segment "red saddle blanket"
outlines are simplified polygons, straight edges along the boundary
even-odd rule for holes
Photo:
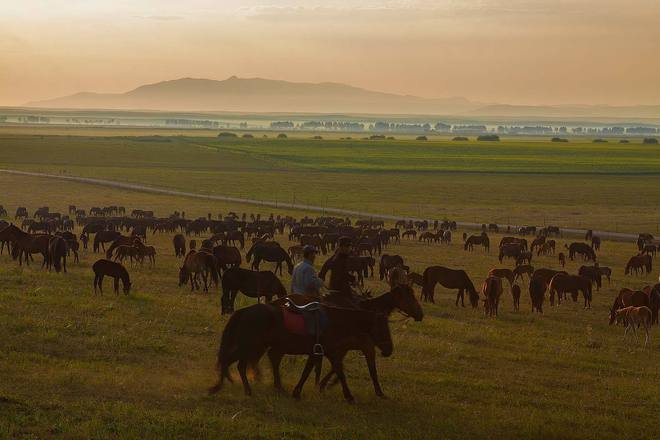
[[[287,331],[294,334],[301,335],[307,335],[304,316],[302,314],[289,311],[286,307],[282,307],[283,318],[284,322],[284,326]]]

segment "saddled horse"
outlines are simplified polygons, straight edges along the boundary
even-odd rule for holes
[[[407,285],[398,285],[380,296],[366,299],[360,296],[354,295],[350,297],[340,294],[331,294],[321,299],[324,303],[341,307],[362,309],[380,313],[388,317],[396,310],[400,312],[405,316],[411,317],[416,321],[422,321],[423,313],[421,306],[417,300],[411,287]],[[378,379],[376,365],[376,346],[373,340],[362,337],[352,339],[344,348],[346,353],[350,350],[359,350],[363,353],[369,370],[376,395],[383,397],[384,395]],[[300,306],[310,302],[310,297],[302,297],[295,294],[285,299],[293,301]],[[331,370],[320,382],[320,387],[323,391],[334,374]],[[299,396],[302,386],[294,391],[294,396]],[[308,359],[308,363],[314,363],[315,357],[311,355]],[[317,365],[317,380],[320,373],[320,361]],[[284,300],[277,300],[277,303],[283,304]],[[279,364],[279,359],[274,361]]]
[[[199,290],[200,286],[198,277],[201,275],[204,283],[204,291],[208,293],[208,279],[210,274],[212,283],[217,287],[219,280],[219,276],[217,268],[217,262],[214,256],[206,252],[191,251],[187,255],[179,271],[179,287],[189,282],[191,285],[191,291]]]
[[[464,308],[464,291],[468,292],[470,301],[473,308],[478,307],[479,301],[479,294],[476,290],[472,282],[464,270],[455,270],[440,266],[433,266],[426,268],[423,274],[423,279],[424,285],[422,289],[422,300],[434,302],[434,293],[435,285],[439,283],[445,288],[454,289],[458,289],[456,301],[456,306],[458,306],[459,300]]]
[[[264,297],[266,302],[271,302],[274,296],[280,298],[287,295],[286,289],[282,283],[272,271],[254,271],[237,267],[229,268],[223,275],[222,282],[222,314],[228,314],[234,312],[234,305],[236,297],[239,291],[248,297],[255,298],[260,302],[260,298]]]
[[[274,383],[277,388],[282,388],[279,372],[279,360],[285,355],[310,355],[319,343],[323,348],[323,354],[329,361],[342,386],[345,399],[349,401],[354,400],[346,381],[343,364],[343,359],[347,347],[357,338],[368,338],[379,348],[384,356],[390,356],[393,351],[393,344],[387,318],[384,314],[368,311],[326,306],[320,306],[328,322],[322,333],[317,336],[290,332],[285,325],[284,311],[281,306],[273,304],[257,304],[237,310],[230,318],[223,331],[217,357],[218,381],[213,387],[209,389],[209,393],[216,393],[222,388],[224,379],[230,380],[229,367],[238,361],[238,369],[246,395],[251,395],[252,391],[247,376],[247,369],[258,364],[261,357],[268,351],[273,369]],[[296,389],[300,390],[312,369],[315,362],[308,362]]]

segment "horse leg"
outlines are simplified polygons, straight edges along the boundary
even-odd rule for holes
[[[344,372],[342,358],[340,357],[333,357],[329,359],[333,369],[337,376],[342,386],[343,393],[346,400],[350,403],[354,403],[354,398],[347,384],[346,379]]]
[[[95,274],[94,281],[93,280],[94,291],[95,295],[97,292],[98,277],[99,276]]]
[[[315,364],[315,360],[313,355],[309,355],[299,381],[295,387],[292,396],[296,399],[300,399],[301,392],[303,387],[311,372]]]
[[[246,372],[247,371],[247,367],[248,365],[246,360],[240,359],[237,366],[244,387],[244,391],[247,396],[251,396],[252,394],[251,388],[249,384]]]
[[[376,356],[374,346],[371,344],[364,344],[362,349],[372,381],[376,395],[383,398],[386,396],[383,392],[378,379],[378,375],[376,367]]]
[[[103,293],[102,288],[102,284],[104,276],[105,275],[101,274],[100,273],[98,283],[99,291],[102,295]]]
[[[118,296],[119,294],[119,279],[120,278],[116,277],[114,279],[114,290],[116,295]]]
[[[270,349],[267,354],[271,363],[273,378],[274,386],[276,389],[281,391],[283,389],[282,387],[280,371],[280,366],[283,356],[283,354],[272,349]],[[295,392],[294,390],[294,398],[295,396]]]

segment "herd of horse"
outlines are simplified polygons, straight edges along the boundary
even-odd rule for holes
[[[316,380],[323,388],[336,376],[348,401],[353,400],[343,367],[343,359],[348,351],[359,350],[364,354],[376,394],[384,395],[378,379],[375,361],[376,348],[389,357],[393,349],[388,317],[396,310],[420,322],[424,316],[420,302],[434,303],[437,284],[457,292],[455,305],[465,307],[465,294],[472,308],[483,307],[485,315],[497,317],[500,299],[509,286],[514,312],[520,311],[521,283],[527,279],[532,311],[542,314],[546,296],[551,306],[559,305],[570,296],[575,303],[582,294],[584,309],[591,308],[594,288],[600,290],[604,276],[610,282],[612,269],[598,264],[597,253],[601,247],[601,239],[589,230],[583,241],[576,241],[559,248],[556,238],[562,234],[558,227],[505,229],[495,224],[483,225],[481,233],[463,236],[463,248],[467,253],[479,248],[490,254],[492,233],[505,234],[497,245],[497,258],[500,264],[510,259],[513,266],[492,268],[478,290],[465,270],[435,265],[426,267],[421,274],[411,270],[402,256],[387,252],[402,240],[451,245],[456,222],[416,222],[401,220],[389,229],[382,221],[324,216],[299,218],[236,213],[187,219],[184,212],[174,212],[166,217],[157,217],[152,210],[134,209],[126,216],[126,209],[120,206],[94,207],[87,212],[71,204],[66,215],[41,206],[31,217],[25,207],[18,207],[14,219],[20,226],[0,220],[0,254],[6,248],[19,265],[30,264],[36,254],[43,255],[42,267],[66,272],[66,260],[72,255],[76,264],[81,247],[86,251],[93,237],[92,252],[102,255],[92,266],[94,292],[102,293],[104,276],[114,279],[114,292],[118,295],[121,282],[124,294],[130,294],[132,285],[128,269],[123,264],[128,258],[131,268],[156,265],[156,247],[147,245],[150,236],[159,233],[172,234],[173,253],[180,261],[178,283],[195,291],[207,292],[221,286],[221,312],[230,316],[223,331],[217,357],[218,383],[209,390],[216,393],[230,377],[228,368],[236,362],[246,395],[251,393],[247,370],[256,369],[260,359],[267,354],[273,370],[275,387],[281,388],[279,369],[283,355],[306,355],[308,359],[293,395],[298,398],[310,373],[316,368]],[[346,296],[333,292],[320,298],[289,294],[281,279],[284,266],[290,275],[305,246],[314,246],[322,256],[334,252],[340,239],[350,238],[353,247],[346,266],[354,281],[354,295]],[[657,322],[660,303],[660,283],[640,290],[622,289],[610,309],[610,324],[624,323],[627,332],[633,327],[644,326],[645,330]],[[624,270],[625,275],[650,274],[658,246],[651,234],[639,234],[637,253],[630,258]],[[378,277],[389,284],[387,293],[374,297],[364,290],[364,279],[374,278],[376,263]],[[533,262],[541,256],[557,256],[561,270],[533,266]],[[256,304],[235,310],[238,292],[258,300]],[[581,259],[584,263],[574,275],[564,270],[567,260]],[[332,370],[321,380],[321,361],[325,357]],[[263,262],[274,263],[273,270],[260,270]],[[287,238],[292,243],[284,247],[279,241]],[[414,286],[422,288],[419,298],[415,295]]]

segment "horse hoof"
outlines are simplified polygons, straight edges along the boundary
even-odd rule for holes
[[[350,397],[346,397],[346,402],[350,404],[354,404],[355,402],[355,400],[353,396],[348,396]]]

